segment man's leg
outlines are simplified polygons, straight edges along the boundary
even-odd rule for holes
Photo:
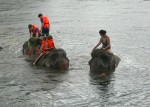
[[[41,53],[34,62],[33,65],[35,65],[44,54],[45,53]]]
[[[47,37],[48,35],[49,37],[49,29],[46,29],[46,33],[45,31]]]
[[[45,34],[45,30],[46,29],[42,28],[42,35],[44,38]]]
[[[28,54],[30,58],[32,56],[33,50],[32,48],[29,48],[29,54]]]

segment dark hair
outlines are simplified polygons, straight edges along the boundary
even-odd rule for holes
[[[32,24],[30,24],[29,23],[28,28],[31,28],[32,26]]]
[[[46,37],[43,37],[44,42],[46,39]]]
[[[37,17],[43,16],[41,13],[37,15],[39,16]]]
[[[105,35],[106,34],[106,30],[100,30],[99,33]]]
[[[47,39],[52,40],[54,38],[52,36],[48,36]]]

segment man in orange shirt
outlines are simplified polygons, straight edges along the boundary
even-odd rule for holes
[[[35,51],[36,49],[36,53],[39,54],[39,51],[38,46],[39,42],[37,38],[39,37],[41,32],[37,26],[32,24],[30,24],[28,25],[30,36],[30,37],[28,41],[29,50],[29,54],[28,52],[29,57],[31,57],[34,49]]]
[[[40,18],[41,24],[42,36],[49,36],[50,23],[48,17],[46,16],[41,15],[43,14],[39,14],[38,17]]]
[[[55,47],[53,40],[53,37],[52,36],[48,36],[46,41],[47,43],[47,48],[49,51],[56,48]]]
[[[34,62],[33,65],[35,65],[39,60],[42,56],[48,53],[47,46],[46,37],[44,37],[42,41],[40,51],[42,52],[40,54]]]

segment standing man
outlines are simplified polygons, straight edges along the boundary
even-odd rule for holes
[[[39,14],[38,17],[40,18],[41,24],[42,36],[49,36],[50,23],[48,17],[46,16],[41,15],[43,14]]]
[[[40,42],[38,38],[40,36],[40,32],[41,32],[37,26],[32,24],[30,24],[28,25],[30,36],[30,37],[28,41],[29,51],[28,55],[30,56],[28,57],[31,57],[33,53],[34,49],[35,50],[37,55],[38,53],[39,55],[40,51],[38,47],[39,44],[40,46]]]
[[[40,36],[40,32],[41,32],[39,28],[35,25],[31,24],[28,25],[30,35],[30,39],[32,37],[36,37],[36,38]]]

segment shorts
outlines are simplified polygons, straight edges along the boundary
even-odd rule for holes
[[[44,35],[49,36],[49,28],[42,28],[42,36],[46,36]]]

